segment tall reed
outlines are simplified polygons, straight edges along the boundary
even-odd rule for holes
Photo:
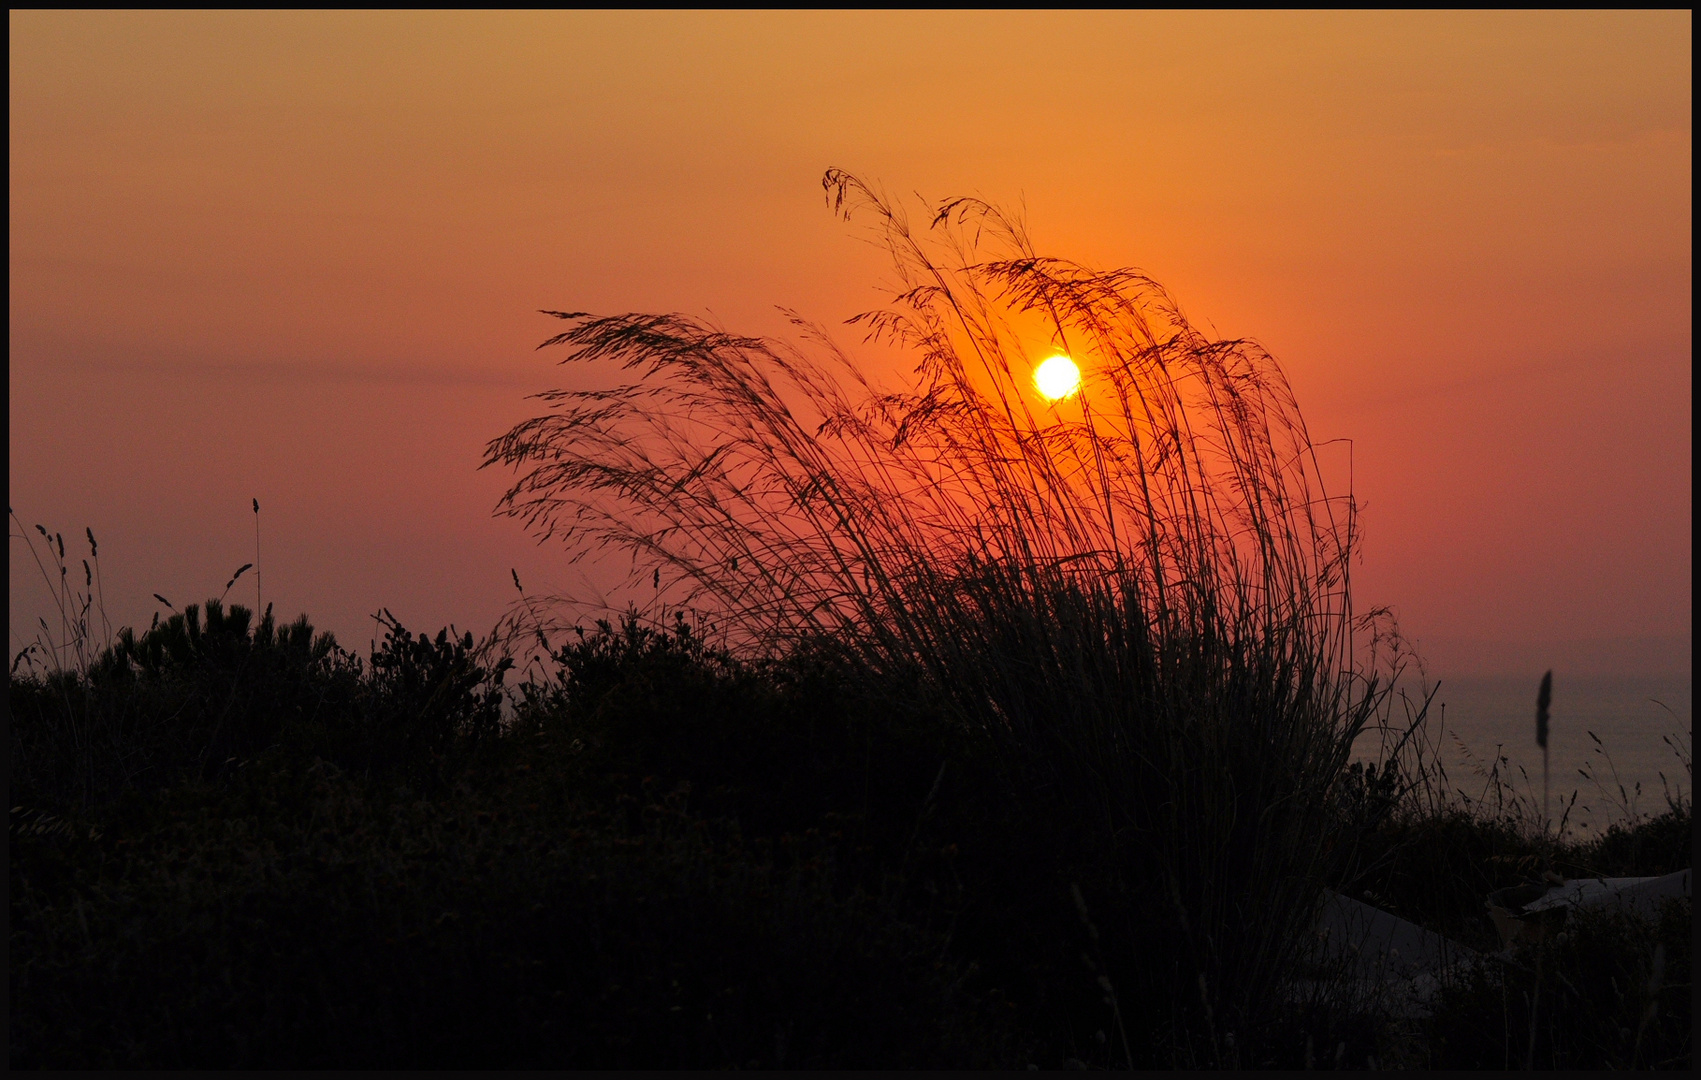
[[[889,306],[850,321],[915,359],[914,378],[897,390],[877,384],[821,330],[793,316],[800,342],[743,337],[686,315],[547,312],[569,324],[541,347],[568,346],[567,364],[612,364],[636,377],[622,386],[537,394],[552,408],[489,443],[484,462],[519,474],[497,508],[542,536],[564,539],[575,559],[612,546],[633,556],[634,576],[669,582],[674,597],[717,615],[740,647],[778,654],[806,639],[830,641],[864,666],[873,684],[920,687],[940,713],[1002,761],[1011,796],[1058,831],[1059,872],[1079,878],[1095,910],[1119,919],[1123,984],[1145,986],[1153,1052],[1179,1062],[1237,1061],[1234,1035],[1264,1023],[1314,916],[1328,841],[1327,802],[1359,731],[1386,711],[1389,691],[1356,637],[1348,566],[1357,538],[1351,495],[1329,496],[1292,391],[1272,357],[1253,342],[1211,340],[1191,325],[1161,286],[1137,270],[1100,271],[1035,252],[1020,221],[975,198],[933,205],[925,230],[912,229],[904,210],[852,176],[832,169],[822,181],[835,213],[867,218],[893,258],[898,283]],[[1084,374],[1080,393],[1047,405],[1031,385],[1031,369],[1056,351],[1072,356]]]

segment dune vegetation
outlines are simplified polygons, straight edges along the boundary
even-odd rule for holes
[[[1147,276],[1039,257],[1018,221],[975,199],[928,206],[924,226],[852,176],[827,173],[828,204],[888,248],[897,278],[889,306],[851,321],[914,360],[914,377],[895,389],[872,381],[826,332],[796,319],[796,341],[744,337],[686,315],[557,313],[563,362],[612,375],[607,387],[539,394],[547,410],[490,442],[484,463],[515,477],[499,509],[572,557],[624,553],[647,606],[602,615],[524,594],[492,634],[416,637],[385,613],[386,640],[363,658],[297,622],[209,599],[138,633],[100,629],[96,558],[75,590],[61,537],[16,525],[62,604],[61,635],[11,664],[11,1064],[21,1067],[1689,1067],[1689,902],[1668,906],[1660,923],[1602,919],[1457,972],[1418,1017],[1364,998],[1315,954],[1317,920],[1331,892],[1365,899],[1486,954],[1499,950],[1485,895],[1542,875],[1654,875],[1690,866],[1691,803],[1686,795],[1586,843],[1554,830],[1504,783],[1499,801],[1460,799],[1426,741],[1427,698],[1400,691],[1411,660],[1386,612],[1354,610],[1349,569],[1359,541],[1351,492],[1332,492],[1279,365],[1253,342],[1212,340]],[[1080,388],[1047,402],[1030,373],[1054,353],[1079,365]],[[1351,762],[1367,734],[1384,748],[1374,766]]]

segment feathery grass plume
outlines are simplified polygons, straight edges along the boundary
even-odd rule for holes
[[[793,316],[802,343],[743,337],[685,315],[545,312],[569,325],[539,347],[568,346],[567,364],[612,364],[636,377],[621,387],[539,393],[552,409],[488,443],[484,462],[518,472],[497,510],[567,544],[574,560],[609,546],[634,556],[632,584],[650,575],[720,619],[738,648],[776,655],[807,639],[828,640],[860,661],[876,684],[923,686],[957,726],[999,754],[1017,796],[1071,839],[1094,909],[1118,910],[1126,985],[1145,985],[1178,1061],[1231,1061],[1233,1032],[1261,1022],[1319,899],[1327,801],[1359,731],[1386,712],[1389,682],[1355,651],[1348,561],[1357,540],[1352,496],[1329,496],[1292,392],[1274,360],[1252,341],[1213,341],[1194,328],[1159,284],[1134,269],[1103,271],[1036,254],[1021,223],[979,199],[953,198],[931,208],[927,229],[913,230],[902,210],[851,175],[831,169],[823,182],[835,213],[869,216],[899,276],[891,306],[850,321],[915,358],[915,379],[899,390],[876,385],[820,330]],[[1081,368],[1082,388],[1069,401],[1046,405],[1030,384],[1034,365],[1061,350]]]

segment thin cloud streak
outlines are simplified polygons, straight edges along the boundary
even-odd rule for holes
[[[399,384],[425,386],[482,386],[525,387],[541,384],[537,371],[507,372],[469,368],[415,367],[402,364],[311,360],[239,361],[180,359],[131,361],[94,357],[72,358],[57,366],[62,370],[197,382],[213,379],[265,384]]]

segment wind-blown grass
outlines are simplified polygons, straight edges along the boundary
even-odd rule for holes
[[[634,574],[719,617],[736,647],[768,655],[823,641],[858,663],[872,685],[913,688],[951,724],[995,752],[1011,799],[1056,833],[1057,875],[1078,881],[1112,940],[1111,979],[1156,1019],[1127,1057],[1231,1063],[1235,1036],[1269,1020],[1273,994],[1315,912],[1326,856],[1329,796],[1360,730],[1386,712],[1389,684],[1356,642],[1348,563],[1357,541],[1351,496],[1328,496],[1294,396],[1274,360],[1254,343],[1206,338],[1156,282],[1135,270],[1100,271],[1036,254],[1020,223],[980,200],[952,199],[933,207],[926,231],[857,179],[834,170],[823,181],[835,211],[869,217],[893,257],[899,284],[891,306],[851,320],[915,358],[915,380],[901,391],[875,385],[827,335],[797,319],[801,344],[738,336],[685,315],[550,313],[570,325],[543,345],[568,347],[567,364],[612,364],[637,377],[622,387],[541,393],[552,408],[488,444],[485,462],[518,472],[499,509],[581,556],[615,547],[634,556]],[[1030,368],[1057,350],[1078,362],[1085,381],[1075,404],[1045,406],[1028,386]]]

